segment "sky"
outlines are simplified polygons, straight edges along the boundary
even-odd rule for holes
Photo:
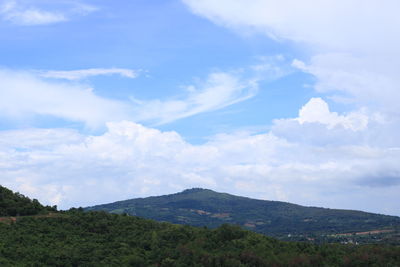
[[[400,18],[397,13],[400,3],[396,0],[300,0],[218,0],[125,0],[115,1],[93,0],[0,0],[0,184],[49,205],[56,205],[61,209],[105,203],[132,198],[174,193],[188,188],[199,187],[254,198],[290,202],[308,206],[359,210],[400,216],[400,189],[400,110],[399,106],[400,96]]]

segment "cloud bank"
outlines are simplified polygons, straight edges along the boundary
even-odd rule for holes
[[[0,183],[50,204],[57,204],[62,208],[90,205],[134,197],[171,193],[191,187],[203,187],[257,198],[288,201],[302,204],[341,208],[352,208],[400,215],[397,204],[400,181],[400,149],[394,148],[394,144],[382,145],[371,145],[369,138],[378,133],[382,124],[372,119],[361,129],[353,129],[345,124],[337,124],[331,129],[330,118],[300,122],[301,114],[296,118],[276,120],[270,132],[255,134],[237,133],[217,135],[204,145],[191,145],[175,132],[164,132],[127,121],[108,123],[106,132],[100,136],[83,135],[74,130],[60,129],[31,129],[0,132]],[[303,110],[314,106],[314,100],[304,105]],[[336,114],[340,118],[346,119],[347,114]]]

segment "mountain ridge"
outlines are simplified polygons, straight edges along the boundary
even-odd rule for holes
[[[160,221],[197,226],[205,226],[214,228],[226,223],[236,224],[253,231],[284,239],[288,236],[299,238],[332,235],[355,232],[363,232],[379,230],[397,229],[400,225],[400,217],[354,210],[332,209],[317,207],[308,207],[286,202],[252,199],[247,197],[237,196],[226,193],[220,193],[209,189],[197,188],[192,188],[173,194],[126,200],[84,208],[87,210],[101,210],[113,213],[123,213]]]
[[[283,201],[277,200],[267,200],[236,195],[230,193],[220,192],[215,191],[210,189],[204,188],[195,187],[195,188],[184,189],[184,190],[179,192],[163,195],[153,195],[146,197],[140,197],[122,200],[118,200],[110,203],[93,205],[91,206],[85,207],[85,209],[89,209],[95,207],[113,204],[120,203],[133,200],[139,200],[156,198],[163,197],[167,197],[179,195],[183,195],[195,192],[206,192],[204,191],[210,192],[232,196],[240,198],[253,200],[258,201],[266,201],[270,202],[290,204],[296,206],[307,208],[312,208],[329,210],[346,211],[362,212],[362,213],[378,215],[394,217],[400,218],[400,216],[381,213],[366,211],[353,209],[337,208],[331,208],[319,206],[305,205],[298,204],[290,202]]]

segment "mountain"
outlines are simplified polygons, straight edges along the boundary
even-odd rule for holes
[[[318,245],[301,242],[284,242],[231,225],[225,224],[215,229],[157,222],[133,216],[112,214],[104,212],[85,212],[81,209],[73,208],[67,211],[55,211],[50,215],[31,215],[19,216],[11,222],[0,222],[0,266],[157,266],[224,266],[228,267],[243,266],[388,266],[400,266],[400,247],[384,245]],[[12,198],[26,199],[26,197],[8,191],[3,197],[4,202],[14,206]],[[11,207],[5,205],[6,210]]]
[[[345,241],[346,236],[357,233],[357,239],[361,240],[365,236],[370,237],[371,233],[379,236],[391,234],[397,237],[400,224],[400,217],[390,216],[351,210],[330,209],[313,207],[306,207],[284,202],[260,200],[220,193],[208,189],[194,188],[175,194],[153,197],[133,199],[85,208],[87,211],[100,210],[118,214],[125,213],[159,221],[198,226],[217,227],[224,223],[235,224],[257,232],[287,240],[307,240],[332,241]]]

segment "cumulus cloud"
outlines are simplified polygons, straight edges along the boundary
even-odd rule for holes
[[[331,111],[327,102],[320,98],[311,98],[299,111],[298,117],[294,118],[280,119],[276,119],[271,127],[272,131],[277,135],[289,141],[305,144],[309,144],[321,146],[340,146],[347,145],[379,147],[391,148],[395,149],[400,145],[396,137],[397,133],[400,128],[400,123],[398,119],[390,119],[378,112],[371,112],[365,109],[357,110],[341,114]]]
[[[79,80],[94,76],[105,75],[112,75],[117,74],[127,78],[136,78],[138,74],[138,71],[130,69],[118,68],[92,68],[90,69],[75,70],[65,71],[57,71],[53,70],[49,71],[45,71],[40,74],[43,77],[47,78],[51,78],[71,80]]]
[[[227,134],[219,135],[202,145],[192,145],[183,140],[181,136],[175,132],[164,132],[127,121],[107,123],[108,130],[100,136],[84,135],[72,130],[56,129],[51,130],[31,129],[0,132],[0,140],[9,140],[0,144],[0,183],[11,188],[50,204],[56,204],[63,208],[90,205],[129,198],[170,193],[192,187],[203,187],[258,198],[289,201],[302,204],[341,208],[352,208],[400,215],[398,209],[399,170],[400,150],[387,147],[372,147],[362,142],[356,145],[343,144],[332,146],[315,143],[305,143],[296,138],[289,140],[273,128],[270,132],[253,135],[243,134]],[[346,130],[355,133],[350,128]],[[382,180],[378,176],[387,178]]]
[[[17,25],[28,26],[43,25],[57,23],[66,21],[70,20],[70,17],[76,14],[85,15],[97,10],[96,7],[81,3],[72,3],[66,7],[56,9],[48,10],[35,6],[29,5],[26,1],[6,0],[0,7],[0,15],[3,20],[10,22]]]
[[[297,119],[300,124],[309,123],[318,123],[327,125],[328,129],[331,129],[336,126],[341,126],[346,129],[350,129],[355,131],[365,129],[368,124],[368,117],[360,112],[353,112],[349,114],[344,116],[334,112],[330,112],[328,104],[320,98],[311,98],[308,103],[301,108],[299,112],[299,116]]]

